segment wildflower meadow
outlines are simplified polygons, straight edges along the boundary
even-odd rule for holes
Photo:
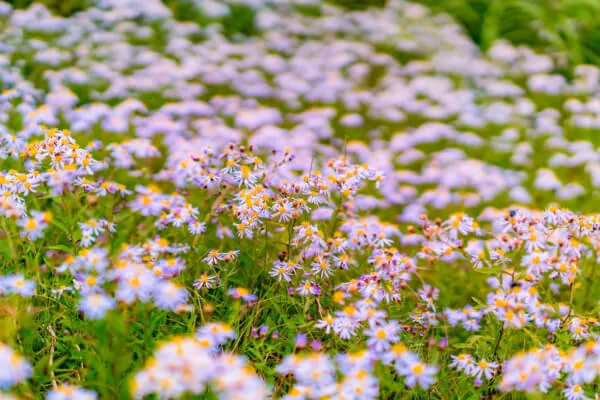
[[[376,399],[598,399],[600,395],[600,132],[600,68],[575,54],[570,57],[494,37],[484,49],[451,16],[409,1],[235,0],[66,0],[62,2],[0,2],[0,399],[68,400],[101,399],[361,400]]]

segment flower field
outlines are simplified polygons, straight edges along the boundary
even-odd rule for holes
[[[0,399],[283,399],[287,400],[446,399],[598,399],[600,392],[600,270],[600,67],[568,64],[560,56],[497,39],[483,52],[451,17],[403,0],[351,9],[317,0],[97,0],[64,17],[37,3],[20,9],[0,0]]]

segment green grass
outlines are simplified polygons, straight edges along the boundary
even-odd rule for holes
[[[70,16],[79,11],[84,10],[90,6],[91,2],[87,0],[7,0],[7,2],[17,8],[27,8],[36,3],[45,5],[49,9],[55,13],[64,16]]]
[[[416,0],[418,2],[428,6],[434,10],[447,13],[463,26],[468,34],[483,50],[487,50],[494,40],[505,39],[517,45],[522,44],[529,46],[539,51],[562,54],[573,65],[588,63],[600,65],[600,2],[593,0],[447,0],[443,1],[433,0]]]
[[[325,0],[332,4],[346,8],[350,10],[361,10],[366,9],[370,7],[382,7],[386,5],[386,0]]]

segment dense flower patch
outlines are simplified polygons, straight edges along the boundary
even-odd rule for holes
[[[403,0],[390,0],[385,7],[349,12],[319,1],[198,1],[187,4],[203,21],[180,22],[161,1],[97,0],[92,6],[68,18],[57,17],[39,4],[19,11],[0,1],[0,330],[0,397],[63,399],[128,398],[323,399],[428,398],[504,398],[530,395],[575,400],[597,397],[600,368],[598,261],[600,246],[599,185],[600,69],[587,65],[575,66],[570,80],[559,74],[560,60],[500,41],[483,55],[451,20]],[[223,32],[241,3],[251,11],[256,32],[247,36]]]

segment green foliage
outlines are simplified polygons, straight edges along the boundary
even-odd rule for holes
[[[483,21],[487,12],[490,2],[489,0],[449,0],[445,1],[431,0],[417,0],[416,2],[423,4],[435,10],[447,13],[454,17],[465,29],[468,34],[476,43],[480,43],[482,34],[483,25]]]
[[[230,14],[221,21],[223,27],[223,31],[225,35],[231,38],[235,37],[237,35],[250,36],[256,34],[255,18],[256,12],[252,7],[244,4],[232,4],[230,7]]]
[[[418,2],[428,6],[435,10],[450,14],[463,26],[471,38],[485,50],[497,39],[506,39],[515,44],[524,44],[540,51],[546,51],[563,54],[570,65],[585,63],[600,64],[600,2],[593,0],[495,0],[450,0],[446,1],[430,0],[416,0]]]
[[[239,35],[244,36],[249,36],[257,34],[255,23],[255,19],[256,11],[248,5],[235,3],[229,5],[230,14],[220,19],[213,19],[203,14],[201,10],[190,0],[162,0],[164,4],[171,9],[175,18],[181,21],[195,22],[203,28],[213,23],[220,23],[223,34],[229,38],[234,38]]]
[[[40,3],[44,5],[55,13],[64,16],[70,16],[85,9],[90,6],[90,1],[86,0],[5,0],[16,8],[26,8],[35,3]]]
[[[206,25],[210,20],[202,14],[199,9],[195,6],[193,2],[189,0],[163,0],[163,2],[166,6],[170,8],[173,13],[173,15],[177,20],[184,21],[195,22],[201,25]]]
[[[386,4],[386,0],[326,0],[333,4],[347,8],[351,10],[360,10],[365,9],[371,7],[384,7]]]

